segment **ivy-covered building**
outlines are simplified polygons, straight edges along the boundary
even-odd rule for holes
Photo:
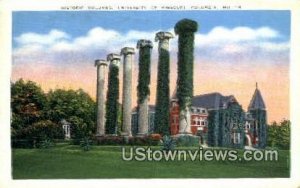
[[[246,114],[246,121],[247,123],[245,127],[245,132],[247,137],[248,137],[247,141],[252,141],[247,145],[252,145],[256,147],[262,148],[266,147],[267,137],[267,113],[266,106],[262,97],[261,93],[256,84],[256,88],[252,98],[248,107],[248,111]]]
[[[238,101],[233,95],[225,96],[217,92],[194,96],[192,99],[191,114],[191,133],[199,136],[202,144],[215,147],[232,147],[241,148],[245,146],[250,146],[258,148],[264,148],[266,144],[267,113],[265,104],[262,96],[260,90],[256,87],[253,95],[248,107],[247,111],[244,111]],[[179,107],[175,91],[171,98],[170,113],[170,134],[175,135],[179,133]],[[149,113],[148,119],[149,127],[148,134],[154,133],[155,106],[149,105],[148,109]],[[137,110],[135,107],[132,112],[132,134],[135,135],[138,133],[138,115]]]
[[[240,148],[246,146],[251,146],[260,148],[264,148],[266,145],[266,120],[267,112],[263,98],[257,86],[250,102],[247,112],[244,111],[241,106],[233,95],[225,96],[217,92],[194,96],[192,100],[191,125],[192,134],[200,136],[201,142],[210,146],[221,147],[235,147]],[[170,126],[171,134],[174,135],[178,134],[178,124],[179,118],[178,103],[176,98],[176,94],[173,94],[171,101],[170,118]],[[199,124],[195,123],[197,119],[201,120]]]

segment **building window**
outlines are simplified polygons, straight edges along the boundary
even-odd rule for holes
[[[205,125],[205,121],[201,121],[201,125],[204,126]]]
[[[197,109],[197,112],[200,113],[201,112],[200,109]]]
[[[234,144],[239,144],[240,142],[240,133],[238,133],[234,132],[233,135],[233,140]]]

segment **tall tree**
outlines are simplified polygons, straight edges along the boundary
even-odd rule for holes
[[[267,145],[271,147],[276,147],[282,149],[290,149],[290,130],[291,122],[288,120],[284,120],[279,123],[275,122],[268,126],[267,131],[267,136],[268,134],[267,141]]]
[[[47,105],[47,101],[45,93],[42,91],[41,87],[34,82],[30,81],[25,81],[21,79],[11,84],[11,101],[12,117],[12,121],[11,125],[13,136],[17,134],[21,129],[25,128],[34,123],[44,118],[44,110]]]

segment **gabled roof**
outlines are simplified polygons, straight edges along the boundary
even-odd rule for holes
[[[255,109],[266,109],[266,107],[260,91],[258,88],[256,88],[251,100],[249,106],[248,105],[248,110]]]
[[[217,109],[225,107],[226,108],[229,102],[237,102],[237,101],[233,95],[225,96],[217,92],[212,92],[214,93],[210,93],[201,95],[197,95],[193,97],[192,102],[192,106],[196,107],[205,108],[210,110],[213,109]],[[171,97],[171,100],[176,100],[177,98],[177,88],[175,88]]]
[[[234,96],[232,95],[228,96],[224,96],[221,94],[217,92],[213,92],[215,93],[211,93],[200,95],[194,96],[192,100],[192,106],[200,107],[210,109],[217,109],[225,107],[227,107],[228,103],[231,102],[237,102]]]

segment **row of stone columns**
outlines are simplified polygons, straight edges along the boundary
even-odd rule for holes
[[[132,90],[132,66],[134,59],[134,55],[135,51],[134,48],[129,47],[125,47],[121,49],[121,54],[123,57],[123,91],[122,102],[123,100],[122,111],[123,114],[122,119],[122,135],[127,136],[131,136],[131,112]],[[104,92],[105,82],[105,76],[107,73],[107,66],[110,65],[110,67],[115,66],[120,67],[120,62],[121,56],[117,54],[111,54],[107,55],[107,60],[103,60],[103,59],[94,61],[97,68],[97,96],[96,100],[97,104],[97,119],[96,123],[97,129],[96,136],[105,136],[105,126],[106,122],[105,113],[105,96]]]
[[[137,47],[139,50],[139,85],[141,80],[143,80],[144,84],[138,86],[138,107],[139,113],[138,120],[139,128],[138,135],[147,135],[149,127],[148,122],[148,104],[150,89],[149,91],[150,75],[150,62],[151,50],[154,46],[150,40],[138,40]],[[121,49],[121,54],[123,57],[123,78],[122,115],[122,136],[132,136],[131,125],[131,118],[132,86],[132,65],[134,61],[134,56],[135,52],[134,48],[126,47]],[[117,54],[108,54],[107,61],[103,60],[96,60],[95,64],[97,67],[97,136],[101,136],[105,135],[105,116],[104,95],[105,75],[108,64],[110,63],[110,66],[119,66],[120,60],[120,56]],[[175,32],[179,35],[179,39],[186,38],[186,34],[188,40],[187,44],[183,41],[179,41],[179,61],[179,65],[187,64],[190,72],[192,75],[193,53],[193,47],[194,33],[197,29],[191,28],[190,23],[196,24],[190,20],[184,20],[178,22],[175,28]],[[179,133],[181,134],[190,133],[189,110],[191,104],[183,104],[184,108],[180,107],[180,118]],[[159,42],[159,53],[166,51],[169,57],[169,40],[174,36],[169,32],[158,32],[154,40]],[[165,75],[159,73],[157,79],[157,80],[164,79],[168,79]],[[187,94],[185,102],[190,103],[192,96],[188,95]],[[194,81],[191,79],[184,83],[187,83],[192,86]],[[169,95],[169,87],[163,91],[164,94]],[[167,62],[159,61],[159,63],[169,63],[169,59]],[[178,80],[177,82],[182,82],[182,80]],[[186,86],[180,85],[181,88]],[[180,57],[181,53],[184,57]],[[168,72],[167,77],[170,77]],[[157,86],[159,88],[164,86]],[[164,120],[160,123],[166,122]],[[182,52],[181,49],[185,49]],[[182,76],[180,78],[185,79]],[[155,121],[159,123],[159,120]],[[189,51],[184,51],[186,49]]]
[[[132,109],[131,105],[132,101],[132,65],[134,61],[134,56],[135,52],[134,48],[129,47],[125,47],[121,49],[121,53],[123,60],[123,80],[122,111],[122,136],[132,136],[131,123],[131,117]],[[107,56],[107,60],[95,60],[95,66],[97,66],[97,131],[97,136],[101,136],[105,135],[105,102],[104,104],[105,99],[104,95],[105,75],[107,72],[107,66],[119,66],[120,60],[120,56],[117,54],[110,54]],[[142,101],[138,103],[138,114],[139,112],[138,120],[139,128],[138,135],[143,136],[148,134],[149,125],[148,122],[148,106],[149,94],[144,98],[140,100]],[[159,41],[159,49],[169,50],[169,39],[173,37],[170,32],[160,32],[156,34],[155,41]],[[154,44],[149,40],[139,40],[137,43],[137,47],[140,51],[140,55],[144,50],[148,51],[152,49]],[[150,67],[146,67],[147,70],[150,76]],[[151,61],[149,59],[145,61]],[[141,66],[140,69],[144,69]],[[158,79],[160,79],[158,75]],[[146,79],[150,79],[150,77]]]

